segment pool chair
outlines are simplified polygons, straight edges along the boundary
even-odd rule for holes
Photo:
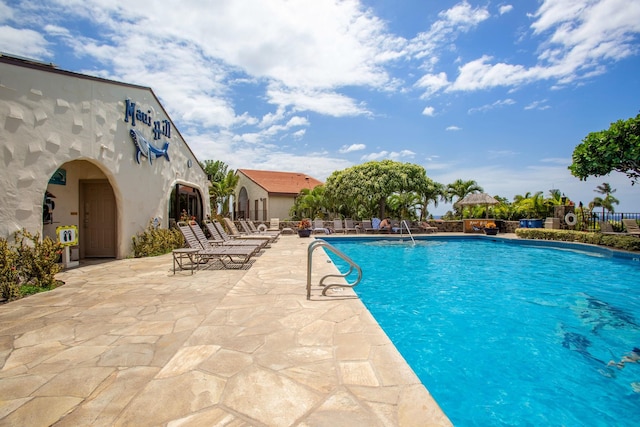
[[[253,239],[232,239],[227,234],[223,235],[219,232],[218,228],[209,220],[205,220],[203,224],[213,239],[214,240],[207,240],[215,246],[238,246],[255,247],[257,246],[261,249],[266,248],[269,242],[265,240],[264,241]],[[197,238],[202,242],[202,236],[197,233],[193,225],[192,226]]]
[[[260,224],[257,228],[253,221],[249,220],[245,221],[253,233],[254,234],[260,234],[276,238],[273,240],[275,241],[281,235],[281,231],[270,231],[265,224]]]
[[[358,229],[352,219],[345,219],[344,222],[345,226],[344,227],[345,233],[353,232],[358,233]]]
[[[627,234],[632,235],[639,236],[640,238],[640,227],[635,219],[623,219],[622,221],[625,227]]]
[[[331,230],[327,228],[324,226],[324,222],[322,219],[316,218],[313,222],[312,229],[313,234],[331,234]]]
[[[259,236],[263,238],[268,238],[270,243],[271,242],[275,241],[278,237],[277,235],[265,234],[263,234],[257,231],[253,231],[246,220],[239,220],[240,225],[243,231],[242,230],[242,235],[245,236],[251,237],[252,236]]]
[[[207,264],[214,260],[218,260],[226,268],[242,268],[250,265],[253,261],[252,257],[257,253],[256,248],[248,247],[231,246],[227,247],[218,246],[214,247],[207,241],[205,245],[198,240],[188,223],[180,221],[177,225],[183,236],[188,247],[194,250],[198,263],[206,262]]]
[[[601,234],[612,235],[623,235],[627,233],[621,232],[615,232],[611,223],[607,221],[599,221],[600,227],[600,232]]]
[[[419,226],[419,230],[428,233],[433,233],[438,231],[438,228],[431,225],[426,221],[422,221]]]
[[[271,218],[269,222],[269,226],[267,230],[267,231],[271,232],[276,231],[280,232],[283,234],[295,234],[294,230],[290,227],[284,227],[280,230],[280,222],[279,218]]]
[[[344,229],[342,220],[340,219],[334,219],[333,222],[333,232],[336,233],[345,233],[345,229]]]
[[[239,238],[246,239],[250,239],[263,240],[269,241],[272,239],[268,236],[265,236],[244,234],[239,231],[235,225],[233,221],[228,218],[224,218],[224,223],[228,231],[228,236],[235,239]],[[220,226],[219,231],[223,234],[224,229]]]

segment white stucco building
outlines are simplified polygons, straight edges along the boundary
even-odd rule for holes
[[[150,88],[103,79],[61,70],[51,65],[0,54],[0,184],[3,196],[0,206],[0,237],[10,238],[14,232],[22,228],[55,238],[57,226],[78,226],[79,257],[125,257],[131,255],[131,237],[146,228],[151,220],[165,229],[184,210],[200,219],[210,214],[207,176],[159,101]]]

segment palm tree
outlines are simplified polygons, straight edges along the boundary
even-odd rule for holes
[[[324,185],[319,185],[311,189],[302,189],[297,197],[293,206],[290,211],[291,215],[294,217],[305,218],[303,217],[313,218],[317,217],[325,208],[325,196],[324,198],[325,189]]]
[[[209,180],[212,184],[209,188],[209,196],[211,211],[213,214],[217,213],[219,204],[224,197],[224,194],[220,194],[220,183],[224,180],[228,173],[228,165],[221,161],[205,160],[201,165],[207,175]]]
[[[453,203],[453,199],[456,198],[456,202],[462,199],[468,195],[474,193],[482,192],[483,188],[478,185],[476,181],[472,180],[465,181],[461,179],[459,179],[454,182],[448,185],[446,189],[446,200]],[[453,205],[455,210],[460,216],[462,219],[462,208],[458,208],[455,203]]]
[[[602,207],[602,221],[605,217],[605,209],[611,213],[615,213],[614,212],[613,204],[619,204],[619,200],[612,195],[612,193],[616,192],[616,189],[612,189],[609,183],[604,183],[596,187],[595,192],[605,195],[604,199],[600,197],[595,197],[593,201],[590,204],[591,206],[596,207]]]
[[[438,201],[446,201],[446,190],[443,184],[432,181],[423,190],[419,192],[419,194],[422,200],[420,210],[420,221],[425,221],[428,213],[428,204],[433,201],[434,205],[434,209],[438,207]]]
[[[210,191],[222,205],[222,214],[227,215],[230,211],[230,201],[239,180],[239,176],[231,169],[220,182],[213,182]]]

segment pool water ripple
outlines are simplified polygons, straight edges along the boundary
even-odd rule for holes
[[[339,240],[331,243],[363,267],[363,282],[356,287],[357,293],[456,426],[519,425],[607,426],[614,425],[637,425],[640,410],[640,363],[627,363],[622,370],[606,364],[611,360],[618,361],[640,343],[640,263],[629,260],[623,260],[571,250],[533,247],[482,240],[457,240],[420,241],[415,245],[383,242],[357,243]],[[332,258],[342,271],[347,271],[338,259]]]

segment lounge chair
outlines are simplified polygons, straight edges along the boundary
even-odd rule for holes
[[[261,226],[256,227],[253,221],[249,220],[245,221],[253,232],[253,234],[260,234],[275,237],[275,239],[274,240],[278,238],[281,234],[280,230],[276,231],[271,231],[267,229],[266,225],[262,224],[259,225]]]
[[[356,228],[354,221],[351,219],[345,219],[344,222],[345,226],[344,227],[345,233],[348,233],[352,231],[356,233],[358,233],[358,228]]]
[[[205,247],[197,238],[192,229],[187,223],[180,221],[177,225],[185,240],[186,244],[189,248],[197,250],[196,254],[198,264],[202,261],[208,262],[212,260],[219,260],[225,268],[242,267],[253,261],[252,258],[256,253],[256,249],[251,247],[230,246],[226,247],[218,246],[214,247],[207,241]]]
[[[313,234],[331,234],[330,230],[324,226],[324,222],[322,219],[316,218],[313,222],[312,228],[313,232]]]
[[[431,225],[426,221],[424,221],[419,224],[419,230],[428,233],[433,233],[438,231],[438,228]]]
[[[279,237],[276,235],[266,234],[262,234],[257,231],[254,232],[249,225],[247,221],[242,220],[238,220],[243,230],[242,235],[247,237],[254,236],[258,236],[269,239],[269,243],[274,241]]]
[[[366,233],[372,233],[377,231],[377,230],[373,228],[372,221],[373,220],[362,220],[360,226],[361,231],[365,232]]]
[[[345,233],[345,229],[344,229],[342,220],[340,219],[334,219],[333,222],[333,232],[336,233]]]
[[[209,233],[215,240],[209,240],[209,242],[219,246],[240,246],[255,247],[257,246],[261,249],[265,248],[269,242],[265,240],[264,241],[253,239],[231,239],[226,233],[223,236],[213,222],[206,220],[204,224]],[[197,230],[191,225],[197,238],[202,242],[202,236],[199,236]]]
[[[600,232],[601,234],[614,235],[623,235],[627,233],[615,232],[611,223],[607,221],[599,221],[600,227]]]
[[[254,239],[265,241],[269,241],[272,239],[268,236],[250,235],[240,233],[240,232],[232,221],[228,218],[223,218],[225,224],[228,230],[228,235],[233,238]]]
[[[623,219],[622,221],[625,227],[627,234],[638,236],[640,236],[640,227],[635,219]]]

